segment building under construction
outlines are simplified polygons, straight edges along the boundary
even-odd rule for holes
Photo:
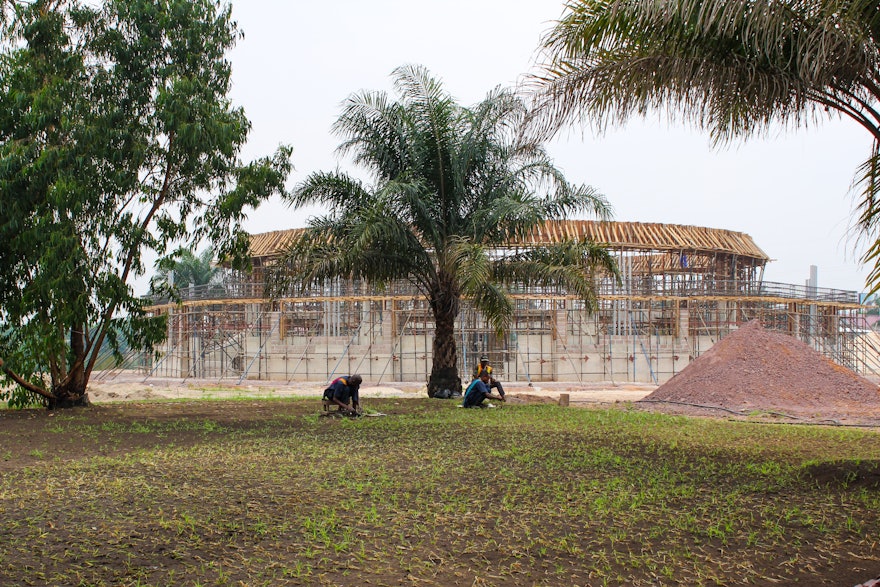
[[[804,341],[837,362],[861,374],[875,374],[877,352],[856,321],[862,309],[856,292],[767,282],[762,279],[768,257],[746,233],[679,225],[586,221],[565,221],[546,224],[526,242],[512,243],[511,249],[585,237],[606,245],[618,261],[620,282],[609,275],[597,278],[598,309],[588,312],[583,301],[560,290],[516,289],[516,312],[509,330],[500,338],[464,299],[457,327],[460,372],[465,373],[486,353],[504,381],[664,382],[742,323],[759,318],[767,328],[783,331]],[[251,236],[252,273],[229,272],[222,284],[184,290],[181,302],[156,300],[151,312],[168,315],[168,339],[144,368],[148,375],[226,380],[326,381],[341,374],[360,373],[370,384],[426,381],[432,365],[433,317],[425,299],[407,284],[393,284],[379,292],[364,283],[338,280],[303,295],[266,298],[264,272],[276,262],[298,231],[290,229]]]

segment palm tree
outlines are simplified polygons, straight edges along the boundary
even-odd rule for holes
[[[202,286],[216,283],[221,271],[219,267],[214,264],[214,253],[213,248],[209,247],[197,254],[190,248],[180,248],[175,255],[167,259],[163,259],[159,266],[157,274],[153,281],[152,288],[155,292],[161,289],[178,289],[190,286]]]
[[[538,143],[520,134],[526,117],[526,105],[509,90],[496,89],[472,109],[459,106],[424,68],[404,65],[393,72],[393,82],[401,101],[393,102],[385,92],[365,92],[349,97],[333,129],[344,140],[338,149],[372,174],[371,187],[342,172],[314,173],[294,189],[289,202],[295,206],[322,204],[331,210],[325,217],[313,218],[287,253],[280,285],[308,287],[338,276],[380,284],[403,279],[414,285],[427,300],[436,324],[428,394],[432,397],[437,390],[460,390],[454,330],[462,297],[468,298],[499,334],[507,327],[514,305],[505,285],[514,284],[561,285],[595,305],[591,274],[594,270],[617,271],[608,251],[590,242],[571,243],[499,256],[499,246],[523,237],[542,222],[585,211],[608,219],[611,210],[604,198],[588,187],[569,184]]]
[[[857,175],[860,197],[855,225],[869,246],[861,261],[874,264],[868,280],[873,292],[880,289],[880,125],[880,3],[857,0],[803,0],[796,2],[769,0],[569,0],[563,17],[541,43],[547,58],[534,80],[537,87],[539,118],[549,132],[571,122],[594,122],[599,128],[624,122],[632,115],[660,109],[709,131],[716,143],[760,133],[779,123],[792,127],[803,126],[830,112],[852,118],[873,136],[873,149]]]

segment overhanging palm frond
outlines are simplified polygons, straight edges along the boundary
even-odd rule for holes
[[[871,238],[877,231],[876,227],[880,226],[880,186],[880,144],[875,140],[871,156],[861,166],[856,177],[856,184],[861,195],[859,210],[858,225],[861,229],[861,236],[869,241],[867,249],[863,255],[862,261],[872,267],[867,278],[867,282],[870,286],[868,294],[874,294],[880,291],[880,238]]]
[[[708,131],[716,143],[774,130],[779,125],[791,128],[805,126],[830,113],[849,117],[869,132],[873,145],[880,140],[880,16],[876,0],[807,0],[796,2],[769,0],[570,0],[564,16],[542,42],[547,57],[540,73],[531,79],[535,94],[537,127],[547,136],[570,122],[592,125],[599,130],[651,112],[664,112],[673,120],[686,121]],[[856,227],[872,244],[862,260],[874,266],[868,282],[880,289],[880,219],[877,196],[880,168],[871,161],[859,169],[856,184],[860,190]]]
[[[807,95],[811,89],[799,75],[801,60],[791,53],[804,43],[799,32],[803,22],[783,3],[736,0],[732,2],[679,1],[650,3],[633,0],[618,2],[581,2],[545,39],[544,46],[553,56],[537,79],[544,120],[554,127],[572,121],[592,123],[602,130],[606,125],[626,122],[629,117],[667,108],[667,114],[692,122],[708,130],[718,142],[760,131],[773,122],[800,124],[810,119],[820,106]],[[775,32],[778,45],[770,43],[763,25]]]

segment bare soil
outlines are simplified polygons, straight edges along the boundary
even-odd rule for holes
[[[456,585],[464,587],[559,585],[854,585],[880,573],[880,553],[874,533],[879,516],[869,497],[880,490],[877,437],[863,433],[857,454],[872,458],[827,461],[803,468],[801,480],[766,486],[761,474],[702,476],[706,465],[726,472],[725,457],[710,450],[662,445],[634,434],[621,435],[615,424],[582,427],[577,433],[544,429],[538,435],[511,409],[459,412],[471,425],[440,426],[450,402],[423,398],[367,400],[390,417],[350,422],[316,417],[318,402],[285,400],[193,401],[122,401],[57,412],[42,410],[0,411],[0,586],[87,585],[91,587],[134,585]],[[584,499],[613,500],[617,494],[649,497],[627,484],[600,496],[588,488],[594,483],[606,488],[629,467],[642,471],[652,466],[665,467],[697,489],[684,505],[697,522],[678,514],[678,500],[622,508],[619,518],[606,518],[600,509],[584,515]],[[726,515],[724,496],[752,502],[763,514],[739,521],[720,539],[704,529]],[[450,442],[461,463],[435,478],[434,464],[444,462],[431,442],[439,439]],[[468,452],[445,434],[465,432],[480,449]],[[838,455],[857,431],[849,430],[825,449]],[[854,531],[842,527],[848,510],[857,514]],[[518,448],[539,446],[537,462]],[[527,426],[521,430],[504,424],[509,415]],[[585,492],[575,501],[559,500],[569,491]],[[751,450],[731,451],[732,459],[750,458]],[[328,446],[324,459],[315,459],[315,446]],[[777,523],[783,539],[765,529]],[[796,504],[797,518],[781,519]],[[827,514],[827,527],[811,521]],[[678,438],[691,443],[694,430]],[[767,448],[774,455],[790,447]],[[678,523],[661,522],[674,514]]]
[[[563,396],[572,406],[634,404],[641,409],[696,416],[833,425],[880,426],[880,386],[842,367],[793,337],[764,329],[759,321],[752,321],[722,339],[678,374],[661,386],[640,383],[586,382],[519,383],[505,381],[508,403],[558,403]],[[146,378],[136,373],[99,374],[90,387],[90,399],[97,403],[154,399],[218,399],[247,397],[255,399],[321,395],[323,383],[277,382],[247,380],[243,382]],[[363,398],[426,398],[426,385],[417,382],[376,384],[367,381],[360,391]]]
[[[103,373],[94,378],[89,388],[89,399],[95,403],[138,401],[158,399],[182,400],[251,398],[258,399],[301,397],[319,397],[325,386],[322,382],[297,382],[246,380],[240,383],[234,380],[150,378],[135,372]],[[571,405],[582,406],[633,402],[643,398],[656,389],[656,385],[639,383],[589,382],[537,382],[530,384],[522,382],[504,382],[508,402],[513,404],[536,403],[558,403],[562,395],[566,395]],[[361,397],[368,399],[383,398],[418,399],[427,397],[426,384],[417,382],[402,382],[380,383],[365,381],[360,390]]]

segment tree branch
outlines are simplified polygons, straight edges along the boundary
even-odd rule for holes
[[[25,380],[15,372],[5,366],[4,360],[0,359],[0,367],[6,375],[20,386],[27,390],[47,399],[57,399],[55,395]]]
[[[174,130],[169,134],[168,149],[166,154],[167,160],[162,187],[150,210],[141,223],[137,236],[132,243],[125,260],[123,272],[120,278],[122,282],[126,283],[134,262],[134,258],[141,245],[143,238],[153,218],[164,204],[171,189],[171,184],[176,175],[176,169],[172,162],[172,153],[176,143]],[[110,323],[118,305],[118,299],[109,305],[102,317],[97,330],[94,344],[89,351],[101,347]],[[93,352],[86,368],[86,379],[88,380],[97,360],[98,352]]]

